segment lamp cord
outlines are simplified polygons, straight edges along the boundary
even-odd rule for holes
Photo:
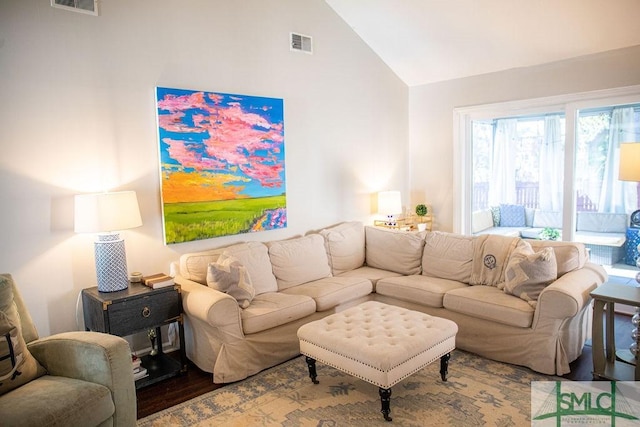
[[[80,305],[82,292],[81,290],[78,294],[76,305],[76,326],[78,331],[81,331],[85,329],[83,328],[81,328],[80,325],[79,315],[80,309]]]

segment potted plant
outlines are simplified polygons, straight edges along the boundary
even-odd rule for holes
[[[560,236],[560,231],[551,227],[545,227],[539,234],[539,238],[542,240],[557,240]]]
[[[426,229],[426,225],[423,221],[424,217],[426,216],[428,212],[428,207],[424,204],[418,204],[415,209],[415,214],[419,217],[418,228],[419,231],[423,231]]]

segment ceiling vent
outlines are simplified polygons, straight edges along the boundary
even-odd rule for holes
[[[306,53],[311,54],[313,53],[312,46],[312,38],[309,36],[294,33],[290,33],[290,49],[293,51],[297,51]]]
[[[51,0],[51,6],[65,10],[83,13],[98,16],[98,0]]]

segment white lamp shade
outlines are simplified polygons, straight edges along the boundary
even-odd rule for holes
[[[75,232],[109,232],[123,230],[141,226],[142,222],[138,203],[135,191],[123,191],[121,192],[112,192],[78,195],[75,196],[75,224],[74,228]]]
[[[378,193],[378,213],[386,215],[391,215],[398,214],[402,213],[401,195],[400,191],[384,191]]]
[[[619,179],[623,181],[631,181],[640,182],[640,143],[620,143],[620,156],[619,175]]]

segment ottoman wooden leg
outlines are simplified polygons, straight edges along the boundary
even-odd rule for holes
[[[442,381],[447,381],[448,367],[448,362],[450,358],[450,353],[446,353],[448,354],[443,355],[440,360],[440,372]]]
[[[317,380],[316,363],[315,359],[312,358],[308,356],[306,356],[306,360],[309,371],[309,375],[311,379],[314,384],[319,384],[319,381]]]
[[[392,419],[389,415],[391,411],[390,410],[390,405],[391,389],[379,388],[379,392],[381,399],[381,411],[386,421],[392,421]]]

